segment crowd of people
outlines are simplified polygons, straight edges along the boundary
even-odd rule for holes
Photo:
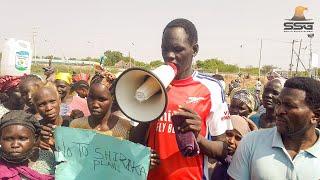
[[[163,31],[161,47],[164,63],[173,63],[177,68],[177,74],[167,90],[168,102],[164,115],[160,119],[145,123],[134,124],[122,114],[114,97],[114,85],[117,77],[101,66],[95,65],[95,74],[91,77],[87,74],[72,74],[65,72],[55,73],[51,67],[45,69],[46,79],[33,74],[18,76],[0,76],[0,179],[21,179],[44,180],[54,179],[56,162],[54,157],[55,147],[54,128],[61,126],[92,130],[105,135],[117,137],[150,147],[150,167],[147,178],[151,180],[158,179],[212,179],[320,179],[320,172],[315,170],[320,164],[319,118],[320,114],[320,81],[306,77],[295,77],[288,79],[279,77],[271,79],[263,86],[258,78],[254,93],[242,87],[238,79],[229,84],[227,91],[223,76],[219,75],[211,76],[192,70],[192,63],[199,50],[197,30],[193,23],[185,19],[175,19],[168,23]],[[188,148],[183,147],[188,142]]]

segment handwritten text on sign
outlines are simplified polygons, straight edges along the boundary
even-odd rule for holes
[[[115,179],[121,179],[125,178],[130,179],[146,179],[147,174],[149,167],[150,150],[143,146],[131,142],[100,134],[93,131],[69,128],[64,127],[60,127],[55,130],[56,147],[57,151],[56,160],[62,163],[57,166],[56,171],[56,179],[86,179],[95,177],[95,179]]]

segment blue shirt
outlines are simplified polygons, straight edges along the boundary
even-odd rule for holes
[[[318,169],[320,166],[320,137],[313,146],[306,150],[302,150],[292,159],[283,144],[282,139],[275,126],[274,128],[262,129],[248,134],[242,139],[234,155],[230,166],[227,173],[234,179],[246,180],[249,179],[255,180],[265,179],[280,180],[284,179],[297,180],[307,180],[320,179],[320,172]],[[317,128],[316,131],[319,137],[320,132]]]

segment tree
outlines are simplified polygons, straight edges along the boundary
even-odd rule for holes
[[[135,61],[135,67],[138,67],[150,70],[150,65],[147,63],[142,62],[138,61]]]
[[[238,66],[229,64],[225,64],[223,61],[216,59],[209,59],[202,61],[198,61],[196,62],[197,68],[201,69],[203,71],[208,72],[215,73],[216,69],[217,70],[220,72],[230,72],[234,73],[238,71]]]
[[[163,61],[159,60],[154,60],[156,61],[152,61],[148,64],[150,64],[151,68],[156,68],[164,64]]]
[[[45,56],[44,59],[53,59],[55,57],[52,55],[47,55],[49,56]]]
[[[241,68],[241,72],[247,73],[251,75],[258,75],[259,71],[259,68],[258,67],[248,66],[245,68]]]
[[[265,74],[273,70],[274,69],[278,68],[277,67],[272,65],[263,65],[261,69],[261,73],[264,74]]]
[[[61,60],[61,58],[59,57],[53,57],[54,60]]]
[[[108,50],[104,52],[104,54],[106,57],[106,59],[104,63],[107,66],[114,66],[115,64],[121,60],[125,59],[124,58],[122,53],[118,51],[114,51]]]

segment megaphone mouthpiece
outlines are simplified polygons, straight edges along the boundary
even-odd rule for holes
[[[177,66],[173,63],[166,63],[168,66],[169,64],[170,68],[171,66],[174,71],[175,75],[177,74]]]
[[[160,66],[152,71],[158,78],[157,80],[153,77],[148,77],[148,79],[138,88],[136,92],[135,97],[140,103],[147,100],[148,99],[153,95],[157,93],[161,88],[160,84],[159,84],[158,80],[159,79],[164,86],[166,88],[168,87],[171,82],[174,78],[176,74],[177,70],[176,66],[172,63],[167,63],[169,64]]]
[[[147,100],[148,99],[153,95],[158,92],[161,88],[160,86],[156,81],[156,80],[151,77],[149,77],[137,90],[135,96],[135,97],[140,103]]]
[[[174,78],[176,76],[177,70],[176,66],[172,63],[168,63],[167,65],[163,65],[157,68],[152,71],[148,71],[140,68],[132,68],[128,69],[121,74],[118,78],[115,87],[115,97],[120,109],[123,113],[126,116],[132,120],[140,122],[146,122],[158,119],[162,116],[166,109],[168,100],[166,89]]]

